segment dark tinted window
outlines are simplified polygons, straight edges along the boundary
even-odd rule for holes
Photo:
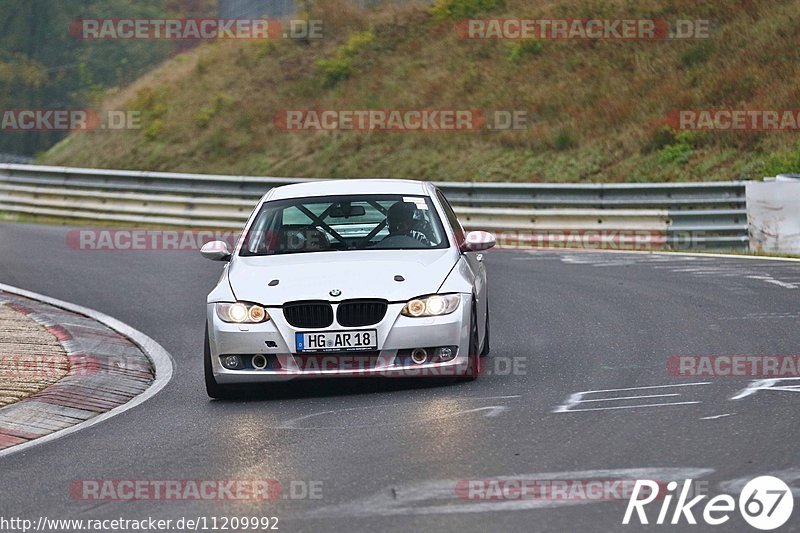
[[[460,223],[455,212],[444,195],[443,195],[441,191],[437,190],[437,196],[442,205],[448,222],[453,230],[456,240],[456,244],[460,247],[465,241],[465,234],[463,228]]]

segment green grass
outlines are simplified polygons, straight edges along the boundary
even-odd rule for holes
[[[793,0],[751,0],[717,9],[691,1],[555,0],[534,3],[518,0],[438,0],[433,7],[390,7],[377,11],[359,11],[342,0],[317,0],[304,16],[325,21],[324,39],[218,42],[205,44],[172,59],[131,86],[111,92],[102,107],[142,111],[142,129],[75,133],[38,159],[45,164],[231,174],[330,177],[399,177],[437,180],[539,182],[655,182],[754,179],[783,172],[800,171],[800,133],[678,133],[663,124],[667,114],[676,109],[795,109],[800,71],[799,33]],[[712,39],[620,42],[466,40],[458,37],[453,22],[465,17],[654,17],[672,19],[714,18]],[[528,114],[528,128],[519,130],[445,133],[423,132],[283,131],[274,124],[274,115],[285,109],[481,109],[491,117],[494,110],[521,110]]]

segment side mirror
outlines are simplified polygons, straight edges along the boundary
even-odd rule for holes
[[[215,261],[229,261],[231,257],[231,253],[228,248],[227,244],[223,241],[210,241],[202,246],[200,251],[202,256],[207,259]]]
[[[471,231],[466,234],[465,241],[461,248],[462,251],[467,252],[475,252],[489,249],[495,246],[496,240],[494,235],[485,231]]]

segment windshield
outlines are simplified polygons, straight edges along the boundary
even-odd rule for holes
[[[239,256],[250,256],[331,251],[383,249],[436,249],[447,248],[448,244],[441,222],[430,199],[424,196],[392,195],[347,195],[279,200],[264,203],[247,233]]]

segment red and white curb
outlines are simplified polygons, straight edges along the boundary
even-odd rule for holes
[[[30,447],[54,440],[101,422],[139,405],[159,392],[171,379],[173,372],[173,360],[166,350],[148,336],[109,316],[87,308],[0,283],[0,301],[45,327],[55,336],[66,352],[70,362],[70,369],[66,376],[54,384],[23,400],[0,408],[0,457],[25,450]]]

